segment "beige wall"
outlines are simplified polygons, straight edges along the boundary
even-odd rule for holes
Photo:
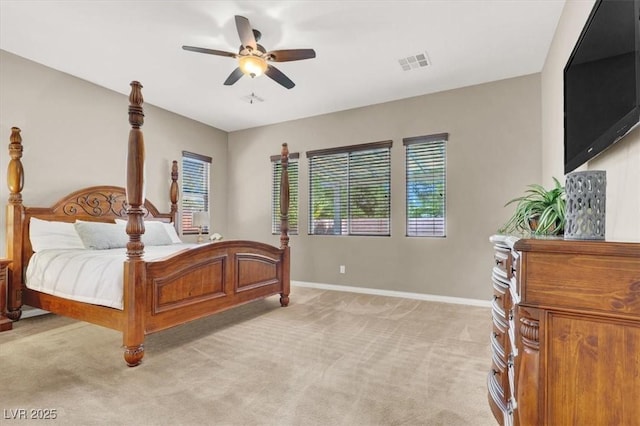
[[[228,134],[146,104],[145,138],[147,145],[147,196],[161,207],[168,205],[165,183],[171,160],[179,157],[183,148],[214,157],[213,194],[213,228],[229,238],[244,238],[277,244],[279,237],[270,235],[270,155],[278,153],[281,142],[289,142],[292,151],[301,152],[300,206],[301,235],[291,237],[293,280],[367,287],[467,298],[487,299],[487,265],[491,264],[492,253],[488,239],[509,215],[502,206],[506,200],[521,192],[526,184],[540,180],[541,149],[540,142],[540,75],[533,75],[439,93]],[[128,130],[125,96],[4,52],[0,52],[1,103],[0,132],[8,139],[11,125],[22,127],[25,144],[25,203],[47,205],[79,186],[106,184],[124,185],[124,163]],[[307,150],[383,140],[392,139],[392,237],[340,237],[307,235]],[[448,238],[404,238],[404,150],[401,138],[448,131]],[[3,150],[0,168],[4,180],[8,158]],[[346,265],[346,275],[338,274],[338,265]],[[0,195],[5,200],[8,193],[3,183]]]
[[[488,268],[492,255],[488,239],[510,214],[502,205],[534,181],[550,185],[552,176],[563,177],[562,70],[592,7],[593,0],[567,0],[542,73],[227,134],[216,129],[146,104],[145,138],[147,145],[147,196],[163,210],[168,206],[167,184],[170,164],[184,149],[213,156],[213,228],[229,238],[244,238],[277,244],[279,237],[270,235],[270,155],[278,153],[281,142],[288,142],[292,152],[300,152],[300,235],[292,237],[292,278],[296,280],[481,299],[487,299]],[[22,127],[25,146],[25,203],[47,205],[80,186],[107,184],[123,185],[128,128],[125,96],[4,52],[0,50],[0,137],[5,139],[0,155],[0,177],[5,182],[8,159],[6,149],[11,126]],[[307,236],[308,171],[307,150],[392,139],[392,237]],[[404,238],[404,153],[402,138],[448,131],[448,238]],[[640,242],[640,128],[583,168],[607,170],[607,239]],[[0,183],[0,198],[6,201],[8,193],[5,183]],[[339,265],[346,265],[346,275],[338,274]],[[5,226],[1,226],[0,239],[5,241]],[[0,220],[4,224],[4,208]]]
[[[6,173],[8,161],[7,149],[11,126],[21,127],[24,146],[25,183],[23,197],[25,205],[49,206],[65,194],[81,187],[96,185],[125,185],[125,164],[129,126],[127,113],[128,97],[0,50],[0,137],[3,141],[0,153],[0,197],[4,206],[8,196]],[[145,103],[145,123],[143,127],[146,146],[146,196],[162,211],[169,211],[169,191],[171,160],[180,160],[182,149],[212,156],[214,161],[212,181],[213,211],[214,228],[226,233],[226,171],[227,133]],[[5,207],[0,210],[0,238],[2,242],[0,254],[5,254]],[[124,90],[128,91],[128,81],[123,81]]]
[[[544,184],[550,185],[552,176],[563,177],[563,70],[594,4],[594,0],[567,0],[541,75],[542,89],[542,172]],[[606,240],[621,241],[640,241],[640,128],[637,128],[623,139],[578,170],[607,170]]]
[[[300,235],[292,237],[292,278],[296,280],[470,298],[487,299],[492,251],[488,239],[510,214],[503,206],[507,200],[521,193],[527,184],[539,181],[541,160],[540,81],[537,74],[424,96],[231,133],[229,137],[228,224],[233,237],[263,240],[276,244],[279,237],[270,235],[270,155],[278,153],[281,142],[288,142],[292,152],[300,152]],[[393,140],[392,157],[392,237],[307,236],[308,218],[308,164],[305,152],[309,150],[378,141]],[[448,224],[447,238],[405,238],[404,151],[401,138],[449,132],[447,159],[447,210]],[[339,274],[339,265],[346,265],[346,275]]]

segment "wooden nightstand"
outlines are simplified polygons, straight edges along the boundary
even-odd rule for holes
[[[12,329],[12,321],[6,317],[7,299],[7,266],[12,262],[7,259],[0,259],[0,332],[10,330]]]

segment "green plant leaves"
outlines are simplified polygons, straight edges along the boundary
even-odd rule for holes
[[[525,195],[513,199],[506,203],[505,207],[516,203],[516,207],[512,216],[502,228],[497,232],[504,233],[512,233],[542,235],[558,235],[564,232],[566,206],[565,193],[565,189],[554,176],[554,187],[548,190],[538,184],[530,184],[525,191]],[[531,226],[533,222],[536,226]]]

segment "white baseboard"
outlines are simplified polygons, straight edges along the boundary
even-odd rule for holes
[[[367,288],[318,283],[298,281],[291,281],[291,285],[294,286],[321,289],[325,290],[340,291],[375,295],[404,298],[427,301],[466,305],[484,307],[491,307],[491,300],[485,300],[453,297],[427,294]]]

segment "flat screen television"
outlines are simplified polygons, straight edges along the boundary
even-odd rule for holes
[[[564,69],[564,168],[566,174],[593,158],[618,141],[640,122],[640,0],[597,0]]]

